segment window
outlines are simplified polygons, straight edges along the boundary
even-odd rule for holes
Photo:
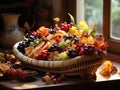
[[[103,20],[103,33],[105,38],[108,42],[109,43],[109,47],[108,51],[111,53],[113,53],[117,55],[118,54],[120,54],[120,30],[119,32],[120,27],[117,26],[119,26],[119,22],[120,20],[119,16],[120,8],[119,10],[120,6],[119,8],[120,0],[104,0],[104,10],[103,14],[104,12],[103,17],[104,15]]]
[[[120,0],[112,0],[111,3],[112,1],[111,6],[111,30],[110,37],[112,38],[120,41]]]
[[[102,33],[102,28],[103,30],[102,26],[103,28],[103,1],[101,0],[91,0],[93,1],[89,0],[85,0],[84,4],[85,10],[85,20],[91,25],[96,25],[97,27],[97,33]]]
[[[103,28],[103,0],[91,0],[93,1],[89,0],[77,0],[77,24],[80,20],[84,20],[87,21],[90,26],[92,25],[96,25],[97,27],[97,33],[104,33],[102,32]]]

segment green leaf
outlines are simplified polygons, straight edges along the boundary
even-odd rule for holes
[[[93,37],[96,36],[96,30],[92,30],[90,33]]]
[[[72,20],[74,27],[75,25],[75,21],[73,16],[69,13],[67,14],[70,16],[71,22]]]

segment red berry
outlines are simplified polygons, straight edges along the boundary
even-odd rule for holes
[[[41,78],[42,82],[45,82],[46,81],[44,77]]]
[[[46,60],[49,52],[47,50],[43,50],[45,51],[42,51],[33,57],[37,60]]]
[[[59,81],[55,78],[52,80],[53,84],[57,84],[58,82]]]
[[[60,83],[64,81],[62,80],[65,80],[65,77],[66,76],[62,75],[58,78],[58,82]]]
[[[85,37],[89,37],[88,33],[83,33],[84,38]]]
[[[74,25],[72,24],[74,23],[70,22],[71,27]]]
[[[60,30],[61,29],[56,23],[54,27],[56,30]]]
[[[40,36],[40,31],[38,30],[34,31],[33,31],[31,35],[34,36]]]
[[[101,49],[104,51],[107,51],[108,45],[108,43],[106,41],[103,45],[102,47],[101,45]]]
[[[102,40],[103,39],[103,35],[101,34],[97,36],[97,40]]]
[[[71,26],[69,23],[69,27],[67,23],[68,22],[63,22],[65,23],[61,23],[61,29],[65,31],[66,33],[68,31]]]
[[[21,75],[23,72],[21,69],[16,69],[16,74]]]
[[[28,72],[27,71],[23,71],[19,76],[20,76],[22,80],[26,80],[27,78]]]
[[[52,80],[58,76],[55,75],[51,75],[51,78]]]
[[[35,55],[34,58],[34,59],[39,60],[40,59],[39,55]]]
[[[37,34],[37,32],[33,31],[32,34],[32,36],[36,36]]]
[[[65,26],[64,25],[64,23],[61,23],[61,27]]]
[[[115,67],[113,64],[112,69],[116,71],[117,71],[116,65]]]
[[[104,36],[101,34],[97,37],[102,38]]]
[[[72,26],[72,24],[68,24],[68,28],[71,28]]]
[[[99,43],[95,42],[92,44],[96,47],[99,45],[97,44]]]
[[[10,75],[14,78],[16,78],[16,70],[14,69],[9,69],[11,70],[7,73]]]
[[[84,55],[85,53],[85,49],[82,47],[79,53],[79,55]]]
[[[59,77],[58,80],[59,83],[62,83],[63,82],[63,78],[61,77]]]
[[[58,43],[60,40],[61,36],[55,36],[54,38]]]
[[[45,75],[51,76],[51,75],[48,71]]]

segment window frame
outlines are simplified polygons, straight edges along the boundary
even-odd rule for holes
[[[119,48],[120,44],[117,40],[112,39],[110,36],[111,22],[111,0],[103,0],[103,34],[105,38],[106,42],[107,40],[109,45],[108,50],[108,57],[106,58],[114,60],[113,59],[117,60],[115,61],[120,61],[120,55],[119,57],[120,51],[120,46]]]

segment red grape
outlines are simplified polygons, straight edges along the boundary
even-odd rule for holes
[[[58,82],[59,81],[55,78],[52,80],[53,84],[57,84]]]

